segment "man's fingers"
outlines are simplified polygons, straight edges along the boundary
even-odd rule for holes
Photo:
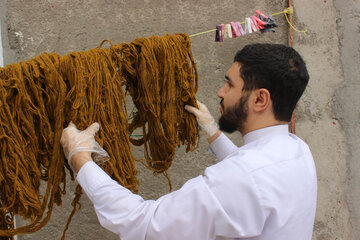
[[[66,143],[65,142],[67,138],[68,134],[69,136],[69,130],[70,132],[76,130],[74,131],[78,131],[78,130],[73,122],[71,121],[68,126],[64,129],[63,130],[62,135],[60,141],[60,142],[62,145]]]
[[[63,133],[60,140],[60,142],[63,146],[65,142],[65,138]]]
[[[62,131],[65,132],[63,131],[67,132],[70,131],[74,131],[75,129],[76,132],[80,132],[79,131],[74,123],[71,121],[67,127]]]
[[[98,131],[100,127],[98,123],[96,122],[91,125],[85,130],[87,133],[95,136],[96,132]]]
[[[70,122],[67,128],[72,128],[72,127],[77,129],[76,125],[71,121]]]
[[[194,107],[189,105],[185,105],[185,109],[189,112],[195,115],[196,116],[200,114],[200,113],[199,109],[198,109]]]
[[[197,101],[198,107],[199,105],[199,110],[203,112],[205,111],[209,111],[208,110],[205,104],[204,104],[199,101]]]

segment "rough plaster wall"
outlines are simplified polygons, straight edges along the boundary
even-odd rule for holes
[[[212,29],[218,24],[238,20],[242,21],[246,17],[252,15],[257,8],[269,14],[281,11],[286,7],[286,2],[282,0],[273,1],[267,0],[249,2],[232,0],[224,1],[220,4],[213,1],[116,1],[100,1],[96,0],[82,1],[43,1],[27,0],[13,1],[7,0],[6,5],[6,18],[9,49],[5,49],[5,63],[15,62],[31,58],[45,51],[49,52],[54,51],[63,55],[73,51],[86,50],[97,46],[104,39],[110,39],[114,43],[129,42],[138,37],[147,37],[169,33],[185,32],[190,34]],[[224,76],[227,69],[231,65],[235,52],[248,43],[259,42],[287,43],[287,28],[284,18],[280,16],[276,18],[280,26],[275,34],[269,33],[263,35],[259,33],[247,36],[241,39],[228,40],[224,43],[214,43],[214,33],[192,38],[193,53],[196,60],[200,76],[199,91],[197,95],[199,100],[207,103],[211,112],[217,117],[219,116],[219,101],[216,96],[217,91],[223,83]],[[179,149],[169,174],[174,189],[181,187],[185,181],[202,173],[206,166],[212,165],[216,161],[207,150],[207,143],[203,138],[200,143],[200,148],[186,155],[183,147]],[[67,233],[67,239],[119,239],[115,235],[105,230],[99,225],[91,204],[84,195],[81,201],[82,205],[82,210],[76,214]],[[44,228],[35,234],[22,236],[18,239],[49,239],[50,236],[59,238],[71,209],[70,205],[74,188],[73,183],[67,188],[68,193],[64,199],[62,208],[56,208],[49,224]],[[140,194],[147,199],[155,199],[168,192],[169,187],[166,179],[162,175],[156,176],[139,164],[138,166],[140,186]],[[240,144],[242,138],[238,135],[231,135],[232,139]],[[136,156],[140,150],[136,149]]]
[[[359,138],[360,134],[360,100],[359,96],[360,88],[360,0],[354,0],[348,1],[340,0],[335,0],[335,7],[339,10],[338,31],[340,41],[341,57],[344,77],[344,81],[339,86],[334,97],[335,101],[334,109],[337,118],[345,130],[349,147],[348,163],[349,171],[349,183],[348,200],[350,211],[350,221],[352,228],[352,235],[351,239],[355,240],[359,239],[360,233],[360,190],[359,186],[360,178],[360,160],[359,162],[360,150],[359,148],[360,142]]]
[[[287,6],[287,0],[256,0],[252,1],[238,0],[231,0],[219,2],[211,1],[177,1],[173,0],[165,1],[156,0],[114,1],[90,0],[86,1],[34,0],[0,0],[0,13],[3,26],[3,39],[5,64],[31,58],[45,51],[49,52],[54,51],[63,55],[73,51],[85,50],[95,47],[104,39],[110,39],[114,43],[129,42],[136,38],[169,33],[185,32],[190,34],[212,29],[218,24],[241,19],[252,14],[257,9],[267,13],[279,12]],[[319,185],[318,207],[313,239],[319,240],[338,239],[350,239],[349,213],[346,198],[348,180],[346,160],[347,154],[346,135],[338,121],[338,113],[334,111],[334,92],[343,82],[338,42],[339,38],[335,35],[337,14],[331,1],[296,0],[295,5],[295,23],[298,28],[306,28],[309,33],[305,36],[294,32],[294,46],[303,56],[307,63],[311,78],[308,88],[297,109],[297,134],[310,144],[317,165]],[[268,33],[264,35],[257,34],[249,35],[241,39],[228,40],[224,43],[214,43],[214,33],[192,38],[193,53],[199,69],[200,79],[198,97],[200,101],[206,102],[210,110],[215,116],[219,118],[217,91],[223,83],[224,75],[231,63],[235,52],[246,44],[256,42],[287,43],[287,26],[283,17],[279,15],[276,19],[280,25],[275,34]],[[216,160],[207,152],[207,142],[202,138],[199,149],[186,155],[183,147],[179,149],[169,174],[175,190],[188,179],[202,173],[206,166],[213,164]],[[67,233],[67,239],[118,239],[117,236],[103,229],[98,223],[90,201],[84,196],[81,201],[83,209],[76,214]],[[75,185],[71,183],[67,189],[67,194],[64,198],[63,207],[56,207],[51,220],[47,226],[35,234],[22,236],[18,239],[40,239],[59,238],[71,209],[70,205]],[[155,199],[168,192],[168,184],[163,176],[155,176],[139,164],[140,194],[147,199]],[[239,134],[232,134],[231,138],[240,145],[242,141]],[[134,149],[135,154],[141,157],[141,149]]]
[[[310,75],[310,83],[298,107],[297,134],[309,144],[316,162],[318,177],[318,203],[316,220],[314,228],[314,239],[320,240],[339,239],[350,239],[351,228],[349,222],[349,212],[346,195],[348,190],[347,163],[346,159],[348,152],[345,133],[337,118],[337,114],[333,111],[335,90],[342,84],[343,78],[340,57],[338,36],[336,32],[337,26],[336,22],[338,15],[333,5],[333,1],[321,1],[304,0],[295,2],[296,16],[296,25],[300,28],[305,28],[309,31],[306,36],[295,34],[294,47],[300,51],[306,60]]]

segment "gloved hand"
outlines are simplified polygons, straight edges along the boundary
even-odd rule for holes
[[[60,142],[62,145],[66,159],[68,159],[69,166],[73,168],[71,161],[74,154],[81,152],[85,152],[89,153],[90,158],[92,153],[96,153],[93,156],[93,160],[99,164],[109,159],[109,155],[96,141],[94,137],[99,129],[99,123],[94,123],[87,128],[86,130],[82,131],[78,130],[74,123],[70,122],[68,127],[63,130],[62,136]]]
[[[213,117],[210,113],[207,107],[202,103],[198,101],[197,102],[199,109],[189,105],[185,105],[185,109],[189,112],[195,115],[199,126],[206,134],[208,138],[212,136],[218,132],[219,128]]]

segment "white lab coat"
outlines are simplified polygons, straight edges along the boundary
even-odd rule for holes
[[[289,133],[287,125],[279,125],[253,131],[244,136],[244,145],[238,149],[223,133],[210,145],[210,149],[220,162],[207,168],[203,176],[199,176],[186,182],[182,188],[163,196],[156,201],[150,200],[144,201],[142,197],[132,193],[114,181],[93,162],[86,163],[78,173],[77,179],[92,202],[101,225],[120,236],[124,240],[170,240],[183,239],[199,240],[218,239],[285,240],[311,240],[316,207],[317,185],[315,165],[308,146],[296,136]]]

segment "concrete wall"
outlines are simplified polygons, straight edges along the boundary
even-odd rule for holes
[[[360,180],[360,148],[359,150],[360,142],[359,138],[360,134],[360,99],[359,95],[360,89],[360,7],[360,1],[353,1],[335,0],[335,6],[339,12],[338,27],[339,42],[343,72],[343,80],[336,90],[334,98],[334,113],[345,132],[348,149],[347,162],[349,187],[348,185],[347,199],[350,211],[350,221],[352,229],[352,240],[358,239],[360,235],[360,190],[359,186]]]
[[[332,239],[351,239],[351,227],[349,223],[349,212],[347,199],[348,185],[349,184],[347,159],[348,153],[348,146],[346,142],[346,133],[338,120],[334,111],[334,94],[344,80],[342,73],[339,48],[339,39],[336,33],[337,27],[336,21],[339,16],[331,1],[314,3],[314,1],[295,1],[296,13],[296,25],[302,28],[306,28],[308,32],[306,36],[296,34],[294,47],[300,51],[306,59],[311,78],[309,86],[299,105],[298,113],[297,134],[310,144],[317,165],[318,181],[319,188],[318,193],[318,207],[315,225],[315,239],[323,240]]]
[[[356,239],[360,232],[360,209],[359,205],[360,191],[356,187],[359,182],[359,139],[359,98],[355,96],[359,89],[359,35],[359,0],[346,1],[342,0],[331,1],[295,0],[295,26],[300,29],[308,29],[307,35],[294,32],[294,46],[306,60],[311,77],[309,85],[296,111],[296,124],[297,134],[307,142],[312,150],[317,166],[319,186],[318,199],[318,206],[313,239],[320,240],[339,239]],[[0,0],[0,12],[5,64],[29,59],[45,51],[49,52],[54,51],[63,55],[73,51],[85,50],[96,47],[104,39],[110,39],[114,43],[129,42],[136,38],[169,33],[185,32],[191,34],[212,29],[218,24],[242,19],[253,14],[256,8],[266,13],[276,13],[287,7],[287,0],[257,0],[197,1],[185,0],[181,1],[139,0],[128,1],[94,0]],[[219,101],[216,96],[217,91],[223,82],[225,72],[231,64],[235,52],[246,44],[255,42],[288,43],[288,27],[284,17],[280,15],[275,18],[279,24],[276,33],[254,34],[238,39],[228,39],[223,43],[215,43],[213,33],[192,38],[193,53],[199,69],[200,79],[198,99],[206,103],[215,117],[219,117]],[[206,167],[214,163],[215,159],[208,153],[206,140],[202,138],[199,149],[185,155],[183,147],[179,149],[169,173],[174,189],[178,188],[188,179],[201,174]],[[98,223],[96,216],[88,199],[85,195],[81,200],[82,210],[76,214],[67,233],[67,239],[119,239],[115,235],[102,228]],[[50,223],[36,234],[20,236],[19,239],[40,239],[59,238],[71,209],[70,205],[75,187],[74,183],[69,185],[62,206],[55,209]],[[168,192],[168,183],[163,175],[154,176],[150,171],[139,165],[140,194],[146,199],[155,199]],[[234,134],[229,136],[240,146],[242,141],[240,134]],[[135,148],[135,154],[141,158],[141,151]],[[18,218],[18,225],[25,224]]]

